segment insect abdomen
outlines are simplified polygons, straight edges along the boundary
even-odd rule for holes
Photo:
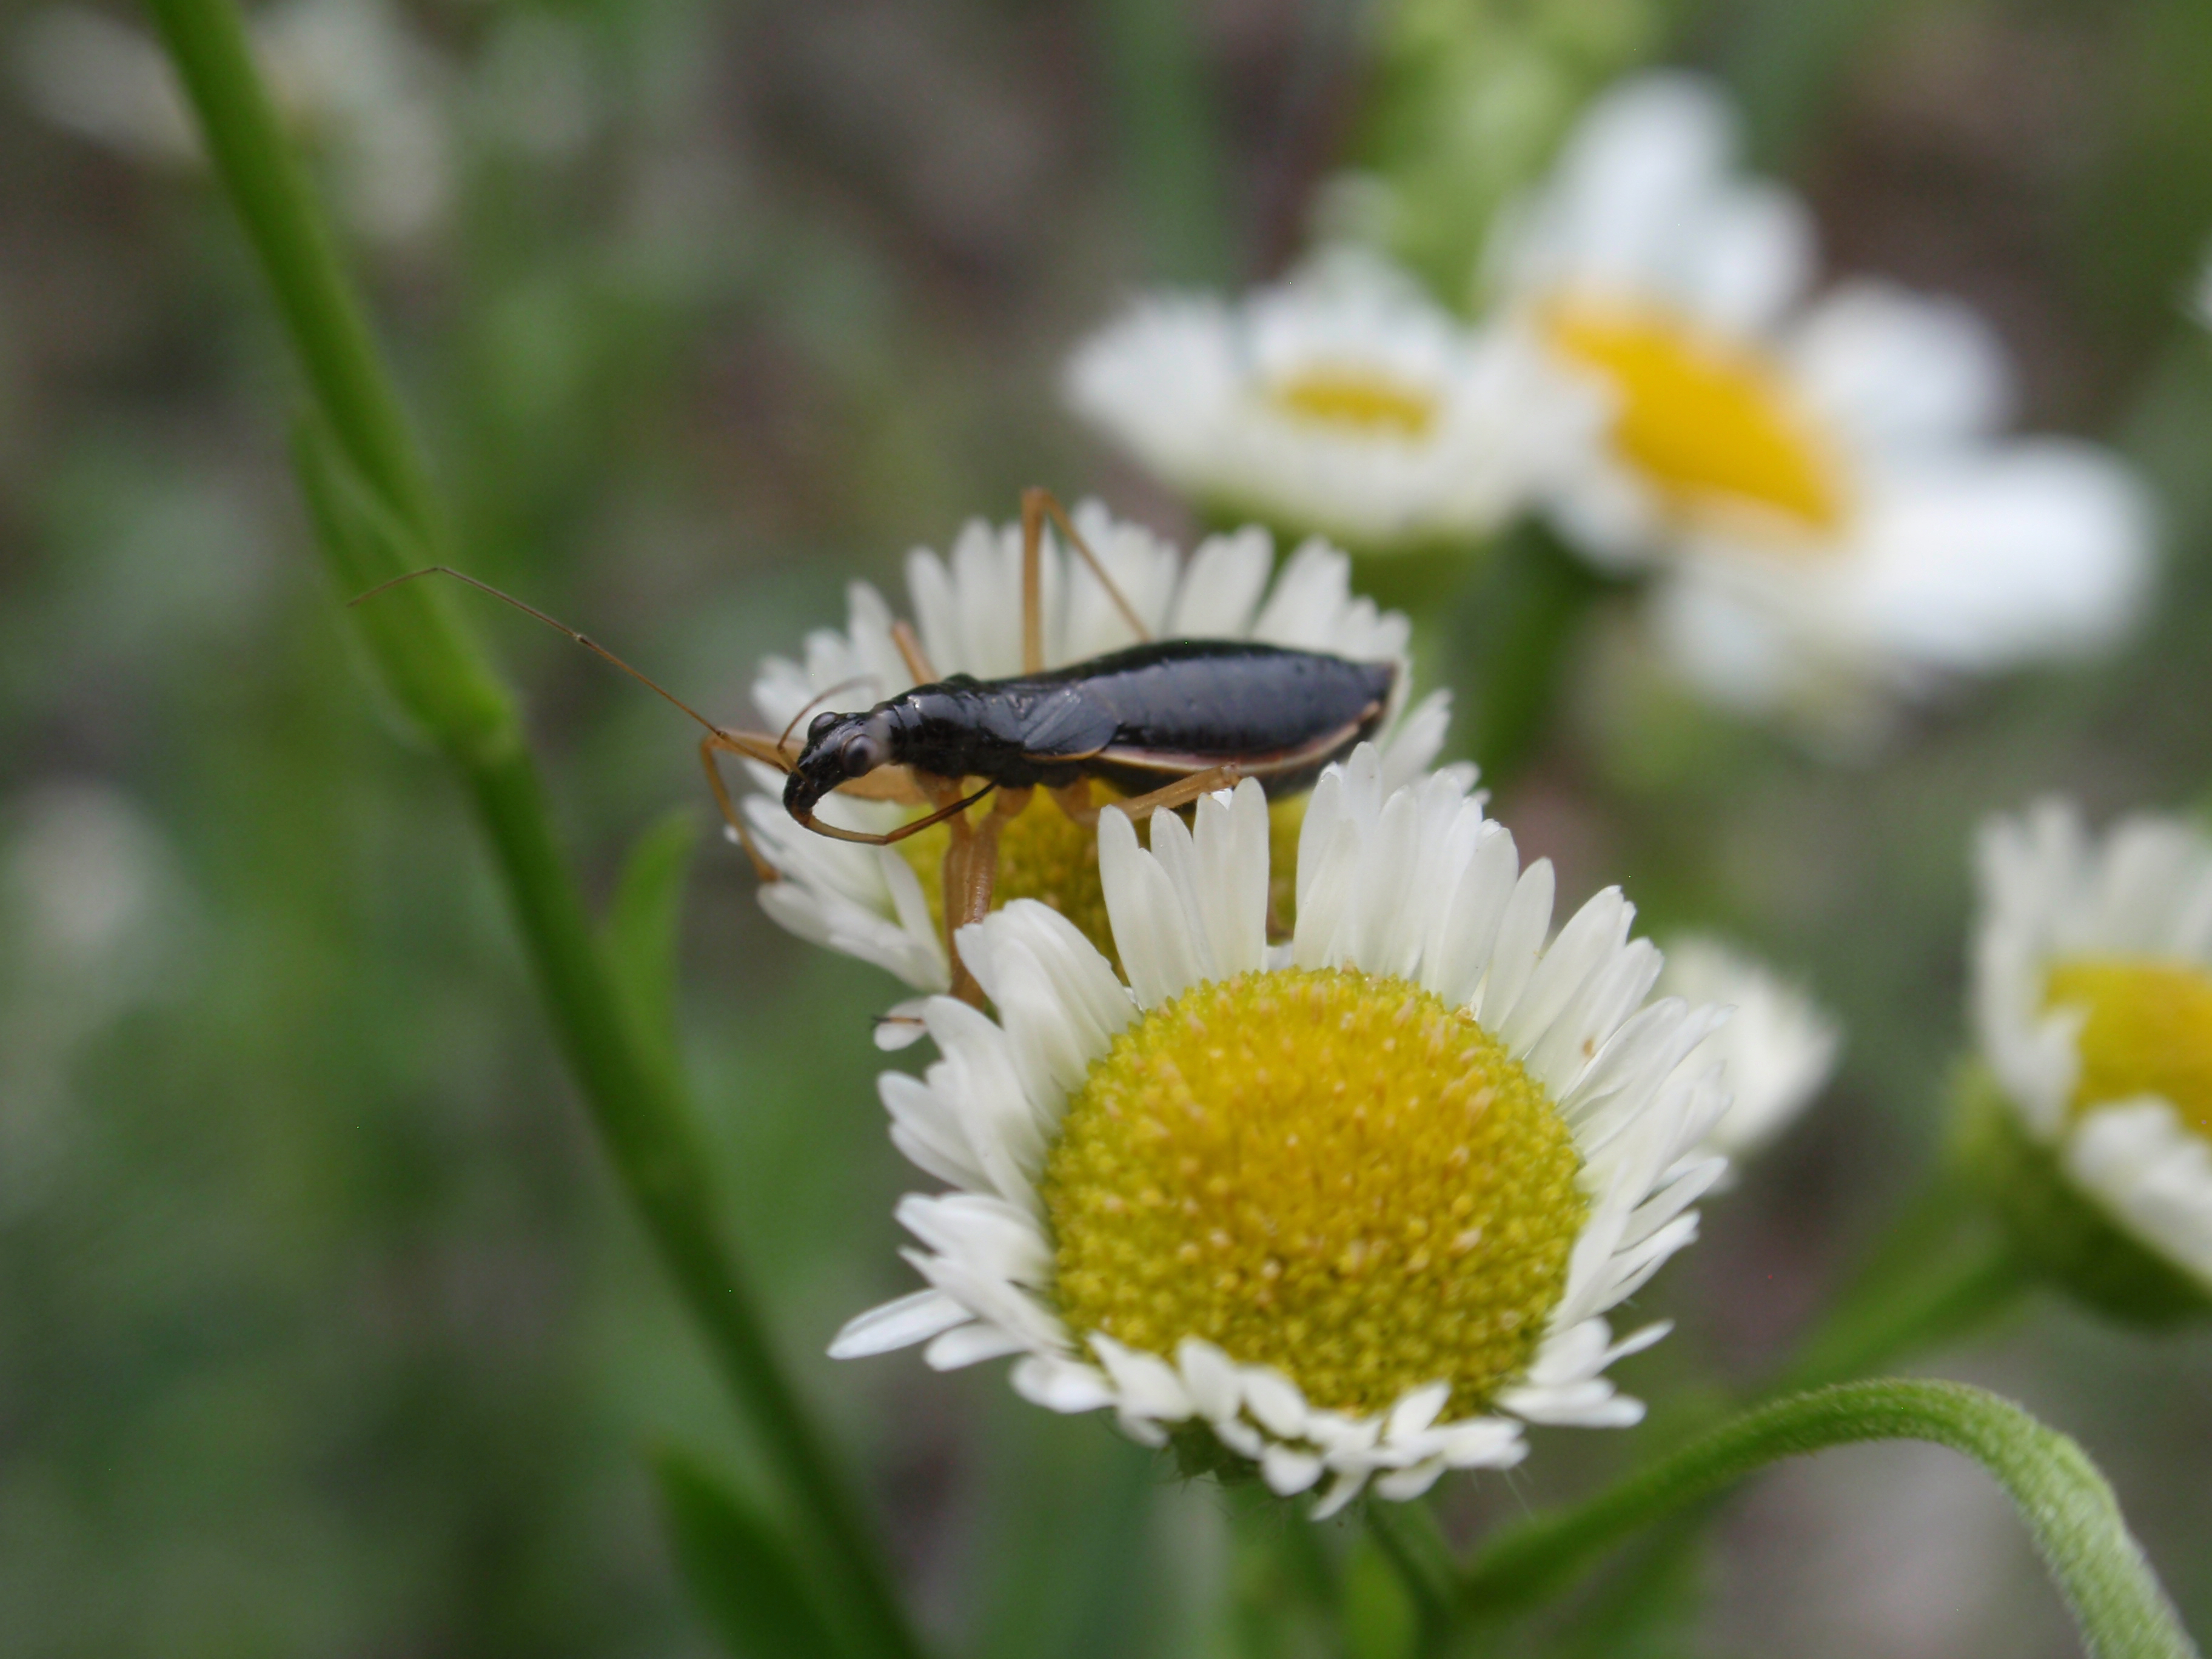
[[[1233,763],[1261,779],[1271,792],[1300,787],[1376,727],[1390,700],[1397,671],[1393,664],[1354,662],[1333,656],[1249,642],[1164,641],[1130,648],[1082,665],[1085,692],[1115,714],[1115,737],[1098,770],[1110,780],[1126,785],[1148,777],[1153,787],[1164,775]]]

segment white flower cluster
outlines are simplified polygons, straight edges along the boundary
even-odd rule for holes
[[[1840,732],[1878,727],[1884,706],[1956,678],[2095,651],[2116,640],[2142,611],[2152,566],[2153,514],[2144,488],[2111,453],[2075,440],[1999,438],[2012,405],[2004,353],[1966,306],[1860,279],[1814,293],[1812,219],[1793,194],[1735,173],[1734,116],[1714,88],[1671,71],[1626,81],[1593,105],[1544,185],[1500,216],[1482,277],[1483,321],[1462,323],[1371,255],[1330,250],[1285,282],[1234,305],[1187,295],[1146,300],[1078,350],[1066,373],[1069,402],[1139,461],[1201,503],[1336,534],[1359,551],[1478,540],[1520,512],[1540,511],[1590,561],[1613,573],[1644,573],[1650,629],[1680,674],[1720,705]]]

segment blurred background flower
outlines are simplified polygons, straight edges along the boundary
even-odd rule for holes
[[[1729,1022],[1701,1043],[1699,1055],[1721,1061],[1730,1106],[1706,1138],[1706,1147],[1729,1158],[1732,1168],[1765,1151],[1820,1094],[1833,1075],[1842,1036],[1832,1018],[1807,993],[1744,951],[1710,935],[1689,934],[1668,939],[1657,994],[1730,1008]]]
[[[1973,1003],[1980,1054],[1990,1078],[1968,1088],[1966,1153],[2014,1229],[2021,1249],[2094,1304],[2123,1316],[2163,1320],[2212,1315],[2212,838],[2192,822],[2136,816],[2093,838],[2070,804],[2049,799],[2021,817],[1991,820],[1978,848],[1983,908],[1975,943]]]
[[[1996,441],[2012,404],[2008,364],[1985,325],[1969,308],[1860,278],[1814,295],[1814,228],[1806,206],[1777,185],[1733,177],[1739,141],[1724,94],[1706,81],[1674,72],[1636,77],[1605,93],[1569,138],[1553,176],[1529,198],[1510,205],[1490,253],[1492,283],[1565,360],[1596,378],[1613,396],[1613,424],[1582,477],[1558,492],[1552,511],[1571,543],[1607,568],[1661,562],[1652,602],[1658,638],[1691,683],[1728,706],[1844,730],[1880,720],[1881,695],[1928,690],[1940,678],[2110,647],[2140,611],[2148,586],[2154,524],[2147,491],[2114,456],[2077,441]]]
[[[453,185],[451,69],[417,36],[399,9],[385,0],[290,0],[256,14],[253,41],[280,107],[302,144],[323,161],[341,210],[362,236],[401,246],[430,235],[450,205]],[[32,13],[16,42],[20,81],[33,106],[54,123],[138,161],[172,167],[200,162],[199,142],[166,58],[150,34],[103,11],[65,2]]]
[[[1070,406],[1215,520],[1231,524],[1249,514],[1291,532],[1326,533],[1360,552],[1473,550],[1580,465],[1604,405],[1547,362],[1534,336],[1511,325],[1473,331],[1425,296],[1412,279],[1362,249],[1326,249],[1284,281],[1229,305],[1207,295],[1160,295],[1143,301],[1079,349],[1066,370]]]

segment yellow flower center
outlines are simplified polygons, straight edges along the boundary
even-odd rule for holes
[[[1418,441],[1430,434],[1439,412],[1434,395],[1370,368],[1314,367],[1279,380],[1268,386],[1266,396],[1278,410],[1302,422],[1349,428],[1360,436]]]
[[[1036,898],[1066,916],[1103,955],[1118,965],[1099,875],[1095,830],[1078,824],[1043,790],[1038,790],[1024,811],[1002,828],[993,896],[994,908],[1018,897]],[[1269,802],[1271,927],[1280,936],[1294,927],[1297,849],[1310,791]],[[940,825],[893,844],[919,878],[934,923],[941,933],[944,924],[943,865],[951,831]],[[1093,781],[1093,799],[1102,805],[1115,799],[1115,791]],[[970,820],[980,823],[990,808],[988,801],[969,811]]]
[[[1098,1331],[1133,1347],[1169,1357],[1186,1335],[1211,1340],[1239,1363],[1274,1365],[1316,1406],[1361,1414],[1386,1408],[1411,1389],[1448,1380],[1453,1417],[1480,1411],[1525,1368],[1565,1285],[1568,1255],[1589,1211],[1571,1135],[1542,1090],[1475,1021],[1408,982],[1332,969],[1252,974],[1194,988],[1127,1028],[1072,1102],[1042,1181],[1055,1243],[1059,1310],[1079,1337]]]
[[[2087,1017],[2079,1038],[2081,1074],[2073,1104],[2076,1113],[2146,1093],[2163,1097],[2196,1132],[2212,1137],[2212,974],[2195,963],[2130,957],[2078,957],[2059,961],[2050,969],[2045,985],[2048,1005],[2086,1007]]]
[[[1707,334],[1686,320],[1656,311],[1565,303],[1550,309],[1546,324],[1559,350],[1608,379],[1620,401],[1613,437],[1621,453],[1681,512],[1751,506],[1812,532],[1832,531],[1841,521],[1845,507],[1837,467],[1811,421],[1796,404],[1780,368],[1759,353]]]

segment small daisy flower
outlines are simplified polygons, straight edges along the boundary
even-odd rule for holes
[[[1711,698],[1749,713],[1813,712],[1926,689],[1941,677],[2089,652],[2117,638],[2140,608],[2149,571],[2153,519],[2143,486],[2109,453],[2077,441],[1998,438],[2009,404],[2008,365],[1988,328],[1966,307],[1860,280],[1809,298],[1814,234],[1806,207],[1780,186],[1735,174],[1734,118],[1717,91],[1693,76],[1662,72],[1633,78],[1597,101],[1566,146],[1549,184],[1506,216],[1491,252],[1491,273],[1512,310],[1614,399],[1610,433],[1552,506],[1560,529],[1593,561],[1614,569],[1659,563],[1652,599],[1656,631],[1683,672]]]
[[[1998,818],[1984,827],[1978,854],[1983,909],[1974,963],[1973,1012],[1982,1051],[2014,1139],[2025,1145],[2048,1188],[2027,1207],[2008,1202],[2028,1250],[2116,1311],[2203,1310],[2212,1295],[2212,840],[2194,823],[2136,816],[2093,837],[2070,804],[2047,800],[2019,818]],[[2057,1206],[2068,1198],[2103,1224],[2088,1231]]]
[[[1604,1373],[1665,1333],[1655,1323],[1616,1340],[1606,1318],[1696,1234],[1693,1203],[1724,1166],[1696,1149],[1726,1103],[1715,1066],[1692,1057],[1724,1013],[1647,997],[1662,964],[1617,889],[1601,893],[1550,936],[1554,876],[1546,860],[1521,870],[1512,837],[1443,774],[1386,793],[1379,753],[1364,744],[1316,785],[1300,836],[1295,938],[1271,949],[1264,926],[1269,867],[1267,805],[1255,782],[1200,800],[1194,829],[1157,813],[1147,852],[1122,813],[1103,813],[1098,839],[1107,907],[1125,978],[1060,914],[1021,902],[960,933],[961,952],[1000,1011],[996,1022],[952,998],[931,998],[922,1015],[942,1056],[922,1077],[886,1074],[881,1090],[901,1151],[954,1190],[902,1199],[896,1214],[918,1243],[904,1254],[929,1286],[851,1321],[830,1351],[851,1358],[921,1343],[939,1370],[1012,1354],[1016,1390],[1054,1411],[1112,1410],[1132,1438],[1175,1448],[1187,1471],[1253,1469],[1282,1496],[1327,1486],[1315,1513],[1331,1514],[1368,1486],[1392,1500],[1420,1494],[1447,1468],[1508,1468],[1525,1455],[1524,1425],[1629,1425],[1643,1413]]]
[[[1657,990],[1662,994],[1732,1008],[1729,1021],[1700,1046],[1697,1057],[1721,1062],[1732,1103],[1704,1145],[1738,1164],[1771,1145],[1819,1094],[1832,1077],[1841,1039],[1838,1024],[1804,989],[1786,981],[1764,963],[1729,942],[1711,936],[1686,935],[1669,940]]]
[[[441,222],[453,192],[452,133],[444,100],[447,68],[386,0],[288,0],[254,14],[252,41],[274,97],[295,133],[325,156],[346,216],[356,230],[374,240],[397,246],[418,241]],[[34,16],[20,42],[20,65],[32,104],[51,121],[140,162],[171,167],[198,163],[200,138],[166,55],[152,37],[88,7],[65,3]]]
[[[1538,342],[1515,326],[1473,331],[1427,299],[1411,278],[1371,254],[1343,247],[1323,254],[1285,281],[1231,304],[1206,295],[1160,295],[1143,300],[1078,349],[1066,369],[1068,403],[1157,476],[1222,518],[1249,517],[1329,536],[1363,554],[1467,543],[1489,535],[1571,465],[1570,453],[1588,442],[1602,412],[1600,399],[1551,366]]]
[[[1164,539],[1086,501],[1075,507],[1072,522],[1154,637],[1246,639],[1401,665],[1396,706],[1387,712],[1381,742],[1386,775],[1394,787],[1426,770],[1443,744],[1450,698],[1441,690],[1407,707],[1409,623],[1351,592],[1349,557],[1317,540],[1302,544],[1273,578],[1273,540],[1257,527],[1206,539],[1186,562]],[[756,793],[744,804],[749,827],[783,878],[759,889],[763,908],[791,933],[878,964],[921,992],[944,992],[952,981],[944,930],[941,862],[947,831],[930,830],[886,848],[866,847],[820,836],[795,823],[781,806],[781,775],[755,763]],[[908,554],[906,575],[916,632],[933,670],[988,678],[1018,673],[1021,664],[1021,534],[1018,524],[994,526],[978,519],[963,528],[947,560],[924,548]],[[778,728],[830,695],[836,706],[860,707],[896,696],[915,684],[892,637],[893,611],[877,589],[860,582],[849,588],[848,628],[811,635],[803,661],[769,659],[753,686],[756,706]],[[1064,912],[1097,945],[1109,944],[1095,836],[1041,790],[1000,838],[995,902],[1036,897]],[[1081,561],[1048,534],[1041,569],[1046,666],[1085,659],[1135,642],[1127,619]],[[842,827],[882,833],[913,814],[908,809],[830,795],[817,811]],[[1273,814],[1277,842],[1293,847],[1305,796],[1277,801]],[[920,1029],[902,1022],[878,1028],[887,1042]]]

